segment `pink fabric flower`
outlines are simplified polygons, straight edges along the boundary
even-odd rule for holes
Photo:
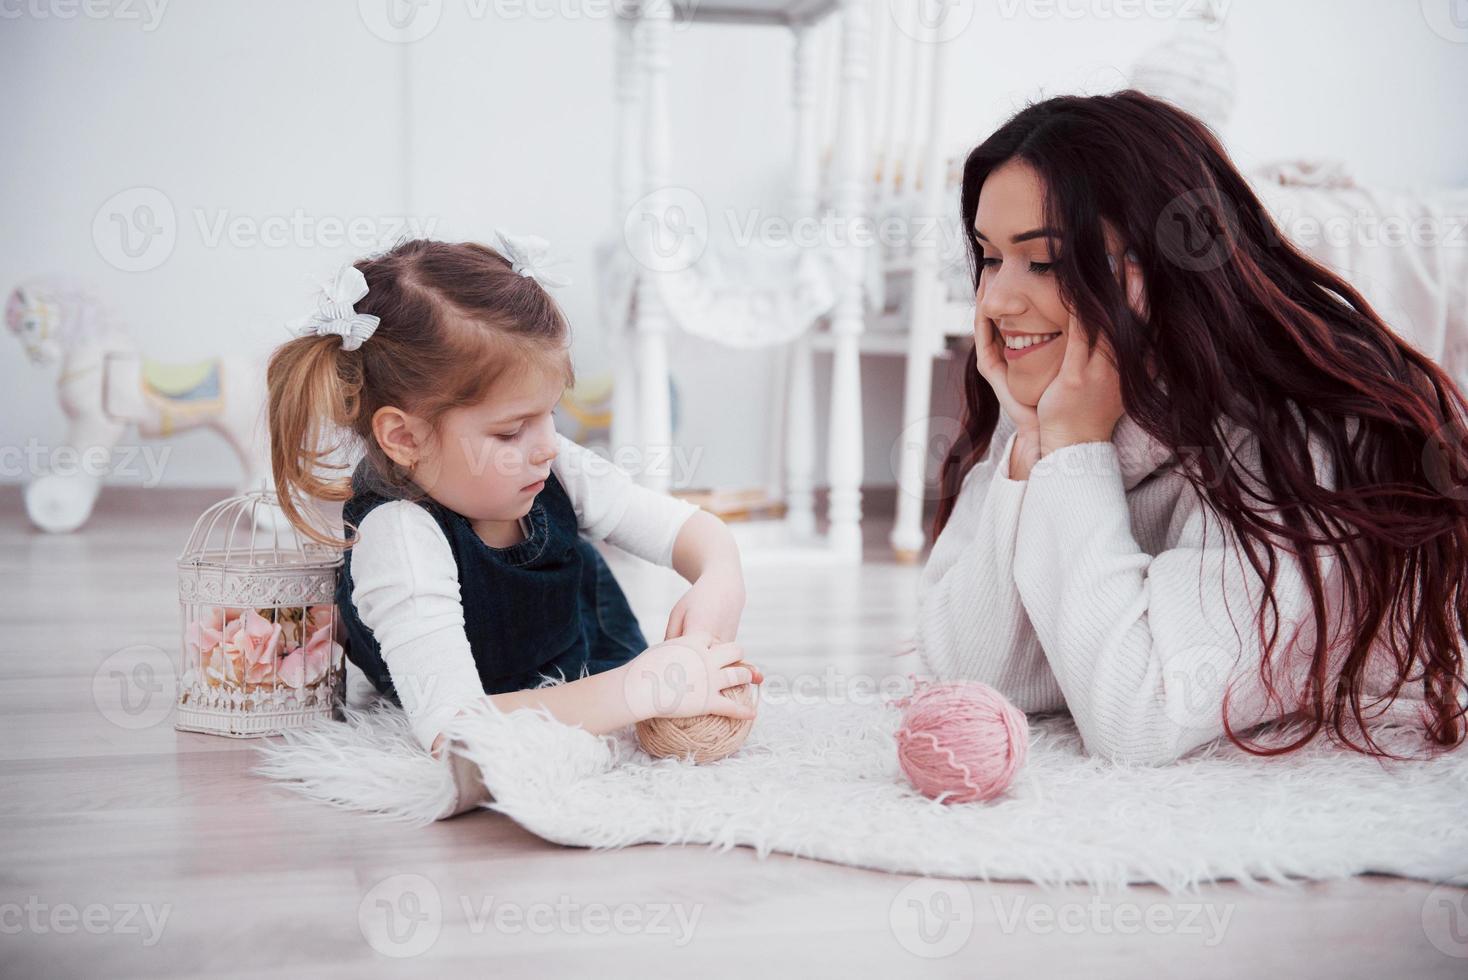
[[[271,622],[252,608],[242,617],[225,624],[222,651],[227,661],[226,673],[235,684],[258,684],[267,682],[275,670],[283,639],[283,631],[280,624]]]
[[[186,646],[191,655],[191,663],[197,663],[201,671],[206,669],[223,640],[224,610],[217,606],[209,608],[206,613],[190,622],[185,635]]]
[[[331,604],[323,604],[310,607],[307,614],[307,622],[312,633],[322,627],[334,625],[336,616],[336,607]]]
[[[328,622],[315,631],[305,646],[292,651],[279,661],[279,675],[283,682],[297,689],[319,682],[338,659],[342,648],[332,639],[332,624]]]

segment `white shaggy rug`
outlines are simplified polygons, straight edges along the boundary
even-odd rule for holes
[[[747,744],[733,757],[707,766],[649,758],[630,734],[598,737],[526,709],[506,715],[491,708],[462,720],[458,732],[495,799],[489,805],[545,839],[566,845],[604,848],[651,842],[743,846],[898,873],[1114,886],[1151,881],[1176,893],[1210,880],[1277,881],[1332,878],[1373,871],[1440,881],[1468,871],[1468,750],[1429,761],[1386,763],[1333,747],[1322,738],[1290,756],[1257,759],[1221,740],[1163,768],[1119,766],[1084,755],[1069,716],[1032,717],[1029,759],[1007,794],[989,803],[944,806],[913,791],[896,764],[893,733],[901,712],[888,705],[766,703]],[[347,711],[347,721],[328,723],[265,746],[264,773],[319,801],[425,823],[446,810],[455,793],[448,762],[430,758],[411,737],[401,711],[380,700]],[[1403,754],[1418,754],[1421,735],[1406,727],[1373,728],[1379,743]]]

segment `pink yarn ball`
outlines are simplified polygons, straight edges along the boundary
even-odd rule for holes
[[[1004,792],[1026,760],[1029,740],[1026,716],[990,686],[972,681],[924,685],[901,704],[907,705],[900,728],[896,732],[898,762],[914,787],[925,795],[947,803],[989,800]]]

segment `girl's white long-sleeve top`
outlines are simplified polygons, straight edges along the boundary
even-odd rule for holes
[[[392,501],[373,508],[360,523],[350,555],[353,584],[352,598],[362,622],[372,631],[415,736],[427,748],[463,706],[485,696],[465,630],[458,571],[447,537],[427,510],[412,501]],[[593,541],[603,540],[650,562],[670,567],[676,539],[685,521],[699,509],[690,503],[643,488],[610,461],[562,436],[551,468],[571,499],[582,536]]]
[[[1053,451],[1034,464],[1027,480],[1011,479],[1009,462],[1015,436],[1013,422],[1002,414],[988,455],[968,473],[921,576],[919,623],[907,668],[938,680],[971,679],[988,683],[1026,712],[1069,709],[1088,753],[1119,761],[1147,764],[1167,762],[1223,734],[1223,699],[1231,683],[1228,720],[1236,733],[1293,711],[1315,633],[1309,595],[1298,558],[1275,543],[1280,565],[1275,586],[1281,634],[1269,675],[1283,702],[1269,702],[1260,677],[1263,652],[1256,621],[1264,585],[1235,538],[1184,476],[1182,461],[1124,414],[1110,441],[1079,444]],[[1246,482],[1262,490],[1257,443],[1239,427],[1222,422],[1225,439]],[[1339,648],[1340,571],[1335,553],[1321,556],[1332,642]],[[1367,694],[1390,691],[1393,665],[1379,642],[1368,665]],[[1421,691],[1406,687],[1387,711],[1409,719],[1422,709]],[[1329,453],[1318,441],[1310,449],[1320,485],[1336,486]]]

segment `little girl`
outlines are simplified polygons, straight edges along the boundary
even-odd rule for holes
[[[626,473],[555,432],[552,412],[572,378],[568,323],[538,277],[537,242],[500,234],[502,252],[477,244],[409,240],[384,255],[344,267],[295,338],[274,351],[268,371],[272,466],[283,510],[300,532],[315,540],[349,548],[336,596],[351,659],[380,691],[404,708],[417,739],[437,755],[446,724],[473,701],[487,696],[500,711],[535,706],[599,735],[655,715],[681,717],[710,713],[748,719],[754,711],[719,692],[763,679],[733,643],[746,596],[738,551],[724,523],[693,505],[638,487]],[[664,644],[650,649],[610,569],[590,542],[603,539],[649,561],[674,568],[693,584],[671,613]],[[325,437],[333,430],[347,432],[366,452],[348,480],[321,476],[333,447]],[[301,511],[308,498],[344,502],[345,541],[326,537]],[[568,682],[537,688],[549,677]]]

